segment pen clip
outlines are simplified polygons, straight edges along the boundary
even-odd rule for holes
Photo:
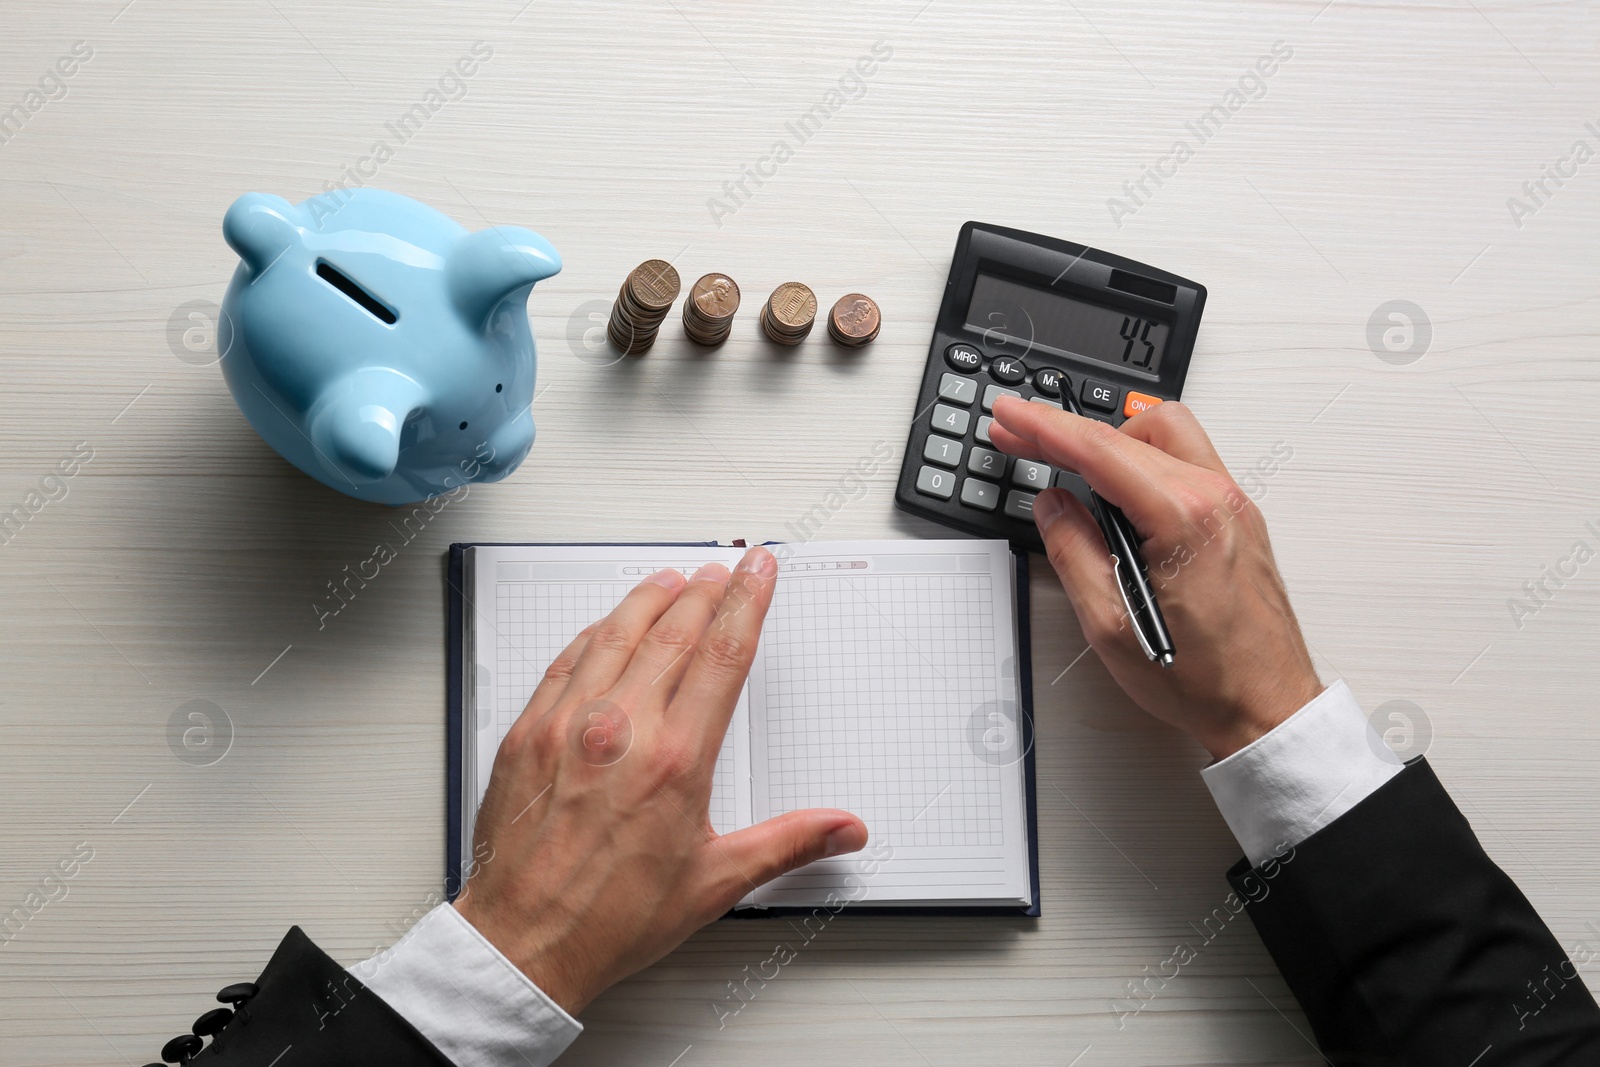
[[[1122,572],[1123,562],[1116,554],[1111,556],[1117,584],[1127,611],[1129,622],[1143,651],[1149,660],[1156,661],[1157,656],[1139,621],[1128,594],[1128,585]]]

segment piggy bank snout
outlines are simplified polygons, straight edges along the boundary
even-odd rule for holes
[[[485,448],[480,448],[478,454],[481,458],[482,481],[495,481],[503,478],[517,468],[530,451],[535,435],[535,430],[530,409],[525,409],[503,423],[488,437]]]

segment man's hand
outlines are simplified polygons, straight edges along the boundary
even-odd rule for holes
[[[778,570],[774,556],[758,547],[749,551],[731,576],[721,564],[707,564],[689,581],[670,569],[647,578],[606,618],[580,634],[553,663],[498,751],[475,831],[476,868],[456,906],[464,917],[566,1011],[576,1013],[609,985],[655,961],[757,886],[817,859],[861,849],[869,836],[861,820],[841,810],[800,810],[721,837],[711,828],[708,812],[714,762],[752,662]]]
[[[1271,730],[1322,690],[1277,571],[1262,514],[1230,476],[1206,434],[1186,406],[1168,401],[1115,427],[1039,404],[1002,396],[995,404],[992,440],[1002,451],[1078,472],[1104,499],[1120,507],[1142,536],[1142,554],[1176,650],[1175,666],[1165,670],[1144,657],[1116,583],[1104,537],[1087,509],[1069,492],[1053,488],[1038,495],[1033,512],[1052,564],[1065,587],[1087,639],[1123,689],[1145,710],[1191,735],[1220,760]]]

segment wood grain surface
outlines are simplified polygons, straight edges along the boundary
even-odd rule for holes
[[[453,540],[782,538],[880,440],[900,454],[957,227],[972,218],[1072,238],[1203,281],[1211,293],[1185,396],[1262,506],[1319,668],[1435,764],[1490,851],[1533,899],[1563,944],[1600,950],[1600,725],[1594,711],[1600,565],[1576,559],[1575,542],[1600,550],[1599,161],[1577,162],[1575,141],[1600,150],[1600,15],[1585,3],[1157,2],[630,3],[112,0],[2,3],[0,110],[23,107],[0,149],[0,510],[51,497],[0,544],[0,912],[52,895],[0,948],[0,1064],[143,1064],[227,983],[252,977],[294,922],[345,963],[388,943],[441,889],[443,845],[443,552]],[[1042,559],[1032,584],[1044,918],[1034,922],[840,917],[734,1015],[729,988],[795,932],[779,921],[721,922],[590,1007],[572,1064],[1317,1064],[1307,1024],[1245,919],[1204,934],[1238,851],[1197,775],[1203,752],[1132,708],[1094,659]],[[517,474],[444,509],[345,610],[317,625],[324,587],[391,535],[392,511],[344,498],[288,467],[244,423],[187,316],[220,300],[235,260],[219,235],[223,210],[245,190],[309,198],[353,166],[475,228],[501,222],[539,229],[567,262],[529,301],[540,350],[537,445]],[[738,280],[746,303],[724,349],[695,351],[672,319],[650,356],[619,365],[589,346],[626,271],[655,256]],[[809,283],[823,304],[861,290],[883,307],[882,336],[858,353],[833,348],[822,329],[791,351],[760,340],[754,314],[775,284]],[[943,536],[892,507],[893,464],[819,531],[826,538]],[[388,130],[480,40],[493,54],[404,142]],[[1183,941],[1199,956],[1136,1014],[1127,991]],[[178,741],[206,707],[231,747],[204,766]],[[61,892],[43,879],[76,849],[93,850]],[[826,117],[802,145],[787,127],[820,104]],[[84,448],[72,478],[43,480]],[[81,41],[93,55],[51,75]]]

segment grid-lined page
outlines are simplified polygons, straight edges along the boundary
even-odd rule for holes
[[[869,824],[875,839],[893,846],[997,846],[1004,843],[1000,768],[975,758],[968,739],[970,713],[995,697],[1000,663],[995,653],[992,578],[987,574],[934,574],[830,577],[801,574],[786,582],[767,624],[762,706],[766,730],[767,794],[773,814],[823,805],[850,809]]]
[[[858,858],[823,861],[773,883],[753,898],[764,904],[796,903],[856,875],[868,902],[911,900],[1013,900],[1028,893],[1027,846],[1020,745],[992,747],[988,742],[1018,726],[1012,562],[1003,542],[816,543],[779,552],[783,565],[751,682],[754,819],[812,806],[850,809],[866,822],[879,863],[871,867]]]

